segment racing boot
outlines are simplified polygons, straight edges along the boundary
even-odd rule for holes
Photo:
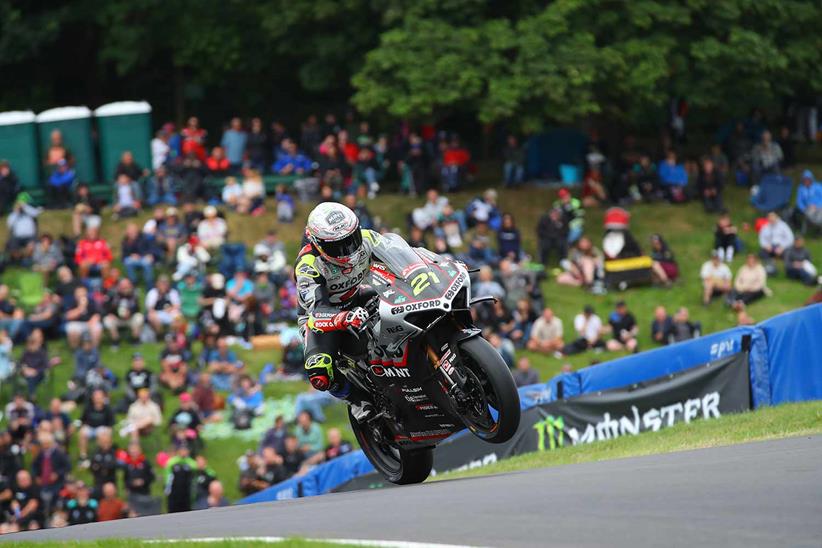
[[[367,422],[376,415],[375,407],[366,394],[360,389],[354,386],[346,380],[342,386],[338,388],[334,388],[329,392],[334,396],[344,400],[349,404],[350,410],[352,415],[357,422],[362,424]]]

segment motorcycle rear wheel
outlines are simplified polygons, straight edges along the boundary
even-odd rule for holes
[[[459,351],[468,381],[465,386],[466,391],[470,391],[475,409],[460,414],[464,423],[478,438],[491,443],[505,443],[513,437],[519,425],[521,414],[519,396],[511,373],[499,354],[486,340],[480,337],[474,337],[459,344]],[[497,418],[493,418],[488,410],[489,406],[497,411]]]
[[[369,425],[362,425],[349,413],[349,419],[357,441],[368,459],[379,473],[392,483],[400,485],[422,483],[430,474],[433,464],[433,447],[428,447],[410,450],[401,448],[392,442],[379,441]]]

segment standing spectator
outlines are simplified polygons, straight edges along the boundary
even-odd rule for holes
[[[37,218],[43,210],[30,205],[28,195],[24,193],[17,198],[12,211],[5,220],[8,228],[8,237],[5,248],[11,261],[19,261],[30,257],[33,252],[34,242],[38,235],[38,229]]]
[[[170,458],[166,464],[166,474],[165,493],[167,497],[167,511],[171,513],[188,511],[192,510],[193,481],[196,468],[196,461],[191,457],[188,444],[181,444],[177,448],[174,456]]]
[[[519,144],[518,138],[514,135],[508,135],[506,145],[503,151],[503,176],[505,187],[514,188],[520,185],[524,179],[525,157],[525,148]]]
[[[667,312],[666,308],[663,306],[657,306],[654,311],[654,318],[651,325],[651,333],[653,341],[659,344],[665,345],[669,344],[674,329],[673,319]]]
[[[564,355],[569,355],[584,352],[589,349],[599,350],[606,346],[602,339],[603,324],[591,305],[586,305],[582,313],[578,314],[574,320],[574,325],[577,337],[574,341],[565,345],[561,353]]]
[[[130,436],[132,441],[139,441],[140,438],[149,435],[154,429],[162,424],[162,413],[157,403],[151,400],[149,388],[140,388],[137,392],[137,399],[129,406],[126,419],[127,425],[121,430],[121,434],[125,434]]]
[[[310,172],[312,167],[310,159],[298,151],[296,143],[292,139],[288,138],[283,140],[282,144],[283,152],[279,154],[272,167],[274,173],[280,175],[304,175]]]
[[[522,257],[522,252],[520,232],[516,226],[513,215],[505,212],[502,216],[501,227],[497,234],[498,242],[498,253],[501,258],[508,258],[518,262]]]
[[[613,338],[607,342],[607,346],[608,350],[613,351],[626,350],[634,353],[638,352],[638,342],[637,337],[639,329],[634,316],[627,308],[626,303],[621,300],[615,304],[615,309],[609,316],[609,324],[611,328]]]
[[[751,154],[752,160],[752,169],[754,177],[754,182],[758,183],[762,175],[780,173],[780,165],[784,158],[783,152],[779,144],[773,141],[770,131],[766,130],[761,133],[760,142],[754,146]]]
[[[773,260],[782,258],[783,252],[794,244],[794,235],[787,223],[782,220],[776,212],[770,212],[767,216],[767,223],[760,229],[759,236],[759,242],[760,248],[759,257],[766,261],[766,270],[771,274],[776,274],[776,269]]]
[[[251,168],[261,173],[266,169],[269,144],[268,137],[263,128],[262,120],[257,117],[251,119],[251,127],[246,139],[246,154]]]
[[[80,420],[82,425],[79,431],[78,445],[81,467],[88,468],[91,464],[88,458],[88,441],[107,436],[110,443],[111,429],[114,425],[115,417],[113,412],[107,401],[105,392],[100,389],[94,389],[90,399],[86,404],[83,410]]]
[[[796,223],[804,233],[808,223],[818,228],[822,229],[822,183],[815,181],[812,171],[806,169],[803,173],[800,185],[797,191],[796,203],[796,207],[794,211],[794,218]]]
[[[714,249],[718,254],[721,261],[730,263],[739,244],[738,241],[737,228],[733,224],[729,215],[726,213],[721,215],[717,221],[714,237]]]
[[[118,346],[120,339],[120,329],[127,329],[131,338],[131,342],[135,344],[139,342],[144,322],[144,317],[140,310],[140,304],[132,283],[127,277],[119,280],[115,288],[108,294],[105,304],[105,315],[102,322],[108,332],[114,347]]]
[[[659,164],[658,173],[664,196],[670,203],[684,203],[687,199],[686,188],[688,184],[688,174],[683,165],[677,162],[677,156],[675,151],[671,149],[666,154],[665,160]]]
[[[103,485],[108,482],[116,482],[116,473],[118,468],[117,459],[117,449],[112,440],[112,430],[110,425],[99,429],[97,436],[97,447],[90,459],[90,470],[94,479],[94,485],[95,495],[99,495]]]
[[[102,496],[98,505],[98,522],[108,521],[115,520],[127,517],[128,506],[122,499],[118,497],[116,484],[112,482],[108,482],[103,485],[102,490]]]
[[[721,212],[723,209],[722,190],[724,185],[724,180],[721,174],[717,170],[711,157],[706,156],[702,158],[701,167],[697,182],[697,186],[706,212],[711,213]]]
[[[555,253],[559,262],[564,259],[567,252],[568,232],[568,228],[563,218],[562,212],[556,208],[552,208],[549,212],[543,215],[540,219],[537,226],[537,233],[539,249],[540,261],[543,265],[548,266],[551,255]]]
[[[124,485],[129,495],[130,502],[135,495],[139,498],[141,496],[148,496],[150,493],[150,488],[155,478],[154,472],[150,462],[143,453],[139,442],[133,441],[128,444],[128,450],[118,452],[118,461],[123,471],[123,477]]]
[[[15,480],[15,485],[12,494],[12,498],[9,505],[11,512],[14,516],[18,526],[21,531],[39,529],[45,526],[43,506],[40,489],[33,482],[30,473],[26,470],[19,470],[16,475]]]
[[[77,489],[76,497],[70,500],[66,503],[67,519],[68,525],[80,525],[98,522],[98,504],[96,500],[92,498],[89,488],[84,484],[80,484]]]
[[[580,238],[583,232],[584,224],[584,211],[581,203],[578,199],[573,197],[568,189],[563,187],[558,192],[558,199],[554,202],[553,207],[562,213],[564,225],[568,228],[568,243],[572,244]]]
[[[735,304],[741,303],[747,305],[765,296],[766,289],[767,275],[765,269],[754,254],[748,254],[745,263],[738,269],[734,284],[733,300]]]
[[[155,132],[155,137],[151,140],[152,168],[156,171],[159,167],[164,167],[171,157],[172,150],[169,144],[170,136],[169,132],[164,128],[163,128]]]
[[[82,239],[78,242],[75,254],[75,260],[78,270],[78,276],[82,278],[87,278],[91,275],[96,275],[103,278],[107,277],[109,268],[113,259],[112,253],[106,240],[100,237],[99,228],[95,227],[89,227],[86,232],[86,237]]]
[[[19,189],[19,181],[16,175],[12,170],[9,162],[4,159],[0,161],[0,214],[5,214],[10,206],[15,203]]]
[[[69,459],[65,452],[55,443],[55,439],[52,433],[47,431],[43,431],[38,434],[40,449],[32,463],[32,473],[41,492],[41,497],[46,513],[51,509],[59,492],[63,487],[67,475],[70,470],[70,464]]]
[[[517,361],[516,369],[513,375],[515,383],[518,388],[539,383],[539,375],[531,366],[530,360],[524,356]]]
[[[145,305],[148,321],[155,333],[159,335],[164,332],[167,327],[171,325],[175,318],[181,314],[180,309],[180,300],[179,293],[171,286],[170,281],[167,276],[160,276],[157,281],[155,287],[148,291],[146,295]]]
[[[700,276],[703,286],[703,304],[707,306],[713,298],[728,294],[731,290],[731,285],[732,275],[728,265],[720,260],[718,251],[714,250],[710,260],[705,262],[701,267]]]
[[[205,147],[205,143],[207,132],[200,127],[198,118],[193,116],[188,119],[186,127],[181,130],[182,144],[182,155],[194,154],[200,161],[205,161],[206,156]]]
[[[75,171],[71,168],[66,160],[61,160],[57,162],[56,168],[51,174],[48,179],[49,198],[52,205],[57,208],[61,209],[67,207],[71,201],[71,190],[77,181],[77,176]]]
[[[794,240],[794,245],[786,250],[783,255],[785,267],[786,277],[793,279],[797,279],[806,285],[811,286],[816,284],[816,280],[817,270],[812,261],[811,255],[805,245],[804,237],[799,236]]]
[[[63,264],[64,260],[63,254],[61,250],[55,242],[50,234],[46,233],[40,237],[38,242],[34,247],[32,257],[32,271],[39,272],[43,275],[45,285],[47,286],[50,280],[52,274],[57,268]]]
[[[222,136],[221,145],[224,150],[232,172],[237,173],[242,168],[243,158],[246,148],[248,137],[242,126],[242,121],[238,116],[231,119],[229,129],[225,130]]]
[[[564,345],[563,340],[563,325],[562,320],[555,316],[551,308],[546,307],[543,311],[541,316],[534,322],[527,344],[527,348],[532,351],[550,354],[561,351]]]
[[[84,337],[88,337],[94,347],[98,347],[102,336],[103,326],[98,308],[94,300],[89,297],[88,292],[85,286],[79,286],[74,291],[74,299],[69,304],[70,308],[65,312],[65,331],[69,345],[72,349],[77,348]]]
[[[652,274],[657,282],[669,286],[677,279],[679,273],[678,266],[673,253],[666,242],[659,233],[651,235],[651,244]]]

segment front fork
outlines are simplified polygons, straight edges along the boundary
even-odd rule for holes
[[[458,365],[461,365],[458,350],[459,343],[480,334],[480,330],[475,328],[461,330],[455,333],[450,340],[441,344],[430,339],[426,348],[427,356],[443,389],[460,408],[468,403],[468,398],[464,390],[467,381],[467,377]],[[432,343],[439,346],[439,351],[436,350]]]

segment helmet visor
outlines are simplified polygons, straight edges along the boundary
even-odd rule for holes
[[[340,240],[321,242],[320,247],[322,252],[330,257],[340,259],[350,256],[362,247],[362,232],[358,229],[351,234]]]

